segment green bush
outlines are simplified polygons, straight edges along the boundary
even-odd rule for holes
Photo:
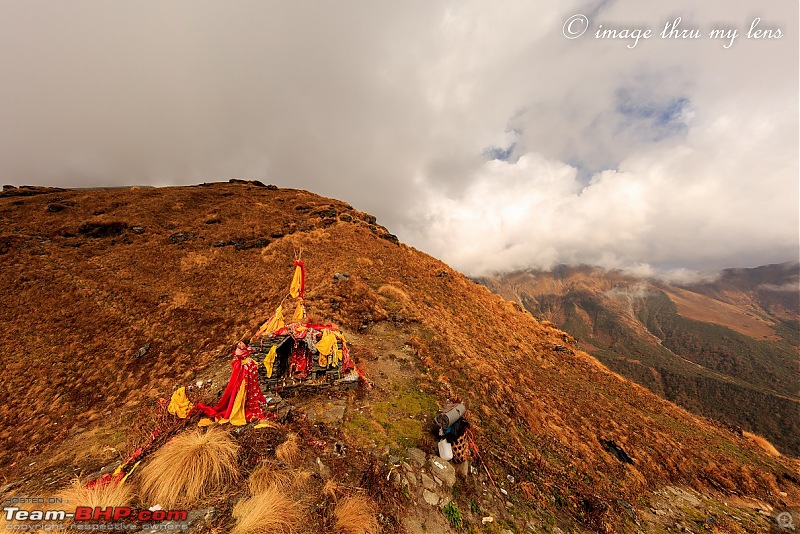
[[[451,500],[442,510],[445,517],[449,523],[453,528],[460,529],[463,525],[463,518],[462,513],[455,502]]]

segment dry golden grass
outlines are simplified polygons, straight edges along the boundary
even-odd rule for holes
[[[116,507],[130,505],[134,497],[134,492],[129,484],[100,484],[91,488],[85,488],[86,481],[75,480],[69,487],[59,492],[58,496],[63,500],[63,507],[68,512],[74,512],[77,506],[96,507]]]
[[[331,499],[335,499],[341,490],[341,486],[333,479],[329,479],[323,486],[322,491],[323,496],[327,497]]]
[[[280,488],[276,486],[271,486],[264,491],[246,499],[239,501],[234,508],[232,514],[236,521],[232,534],[289,534],[295,531],[303,518],[303,509],[300,503],[293,500]]]
[[[165,508],[179,504],[189,505],[218,490],[236,478],[237,474],[236,458],[239,447],[224,430],[213,427],[206,432],[195,430],[179,435],[159,449],[154,455],[150,463],[142,470],[139,478],[142,498],[147,505],[159,504]]]
[[[277,459],[285,464],[292,466],[297,465],[301,458],[301,455],[298,443],[298,435],[294,433],[289,433],[285,442],[280,445],[276,448],[276,455]]]
[[[386,297],[392,299],[402,302],[408,302],[409,298],[407,294],[402,290],[392,285],[387,284],[379,287],[377,293]]]
[[[292,479],[291,483],[293,488],[297,490],[303,490],[307,488],[311,482],[313,475],[311,472],[303,470],[295,470],[292,474]]]
[[[254,496],[269,490],[275,488],[291,495],[297,495],[302,493],[307,490],[313,478],[313,474],[308,471],[297,469],[285,469],[273,463],[264,461],[252,472],[247,481],[250,495]]]
[[[354,495],[346,497],[337,503],[334,513],[334,528],[336,532],[347,534],[376,534],[381,530],[376,517],[377,507],[373,500],[361,495]]]
[[[255,495],[263,492],[273,486],[282,488],[292,484],[292,475],[285,470],[280,469],[275,465],[269,462],[262,462],[251,474],[247,481],[249,490],[251,495]]]
[[[771,456],[776,457],[781,456],[780,452],[766,439],[758,435],[744,431],[743,436],[747,438]]]

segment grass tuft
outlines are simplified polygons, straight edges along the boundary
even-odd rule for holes
[[[100,484],[90,488],[85,487],[86,481],[74,480],[72,485],[61,491],[58,495],[62,500],[66,512],[74,512],[77,506],[96,507],[120,507],[129,505],[133,500],[134,496],[134,492],[129,484]]]
[[[294,433],[289,433],[285,442],[280,445],[276,448],[276,455],[277,459],[287,465],[294,466],[300,461],[301,457],[298,441],[298,435]]]
[[[291,534],[303,518],[302,506],[288,497],[280,487],[274,485],[261,492],[249,498],[239,501],[233,509],[233,516],[236,521],[232,534]]]
[[[375,503],[367,497],[360,495],[355,495],[346,497],[337,503],[334,512],[334,529],[338,532],[345,534],[377,534],[380,530],[380,526],[376,518],[377,507]]]
[[[292,481],[292,477],[290,473],[285,470],[278,469],[275,464],[268,462],[262,462],[251,474],[247,481],[249,490],[251,495],[255,495],[263,492],[273,486],[282,488],[290,485]]]
[[[206,432],[196,430],[179,435],[159,449],[154,455],[150,463],[140,472],[140,488],[143,501],[147,504],[159,504],[165,508],[180,504],[189,505],[220,489],[237,477],[237,465],[236,461],[238,446],[225,431],[212,427]]]

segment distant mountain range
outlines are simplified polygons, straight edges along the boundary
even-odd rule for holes
[[[768,437],[781,452],[800,456],[800,376],[798,372],[798,350],[800,346],[800,263],[785,263],[748,269],[726,269],[715,281],[684,285],[638,278],[621,273],[588,266],[573,267],[561,266],[549,271],[524,271],[478,280],[493,291],[520,304],[537,318],[551,321],[577,338],[580,347],[596,357],[609,368],[694,412]]]

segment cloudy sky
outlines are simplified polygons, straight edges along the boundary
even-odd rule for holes
[[[800,224],[798,177],[798,0],[746,1],[724,0],[472,1],[360,2],[201,1],[81,1],[0,0],[0,182],[59,186],[172,185],[247,178],[336,197],[374,215],[400,239],[470,274],[569,263],[588,263],[648,273],[747,266],[798,259]],[[725,29],[725,37],[711,37],[714,29]]]

